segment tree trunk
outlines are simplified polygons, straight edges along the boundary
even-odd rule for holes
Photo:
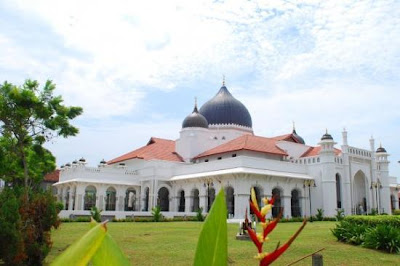
[[[24,171],[24,184],[25,188],[28,188],[28,184],[29,178],[28,168],[26,156],[23,144],[21,143],[19,144],[20,152],[22,159]]]

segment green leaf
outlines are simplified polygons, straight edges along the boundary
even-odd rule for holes
[[[93,266],[106,266],[113,265],[117,266],[121,265],[131,265],[130,261],[126,258],[124,254],[109,234],[107,233],[100,247],[95,254],[92,259]]]
[[[55,259],[55,261],[50,265],[58,265],[62,266],[67,265],[87,265],[102,243],[106,235],[106,228],[105,223],[101,223],[94,227],[84,235],[76,242],[71,245],[68,249]]]
[[[195,266],[227,265],[227,225],[226,221],[227,217],[227,210],[223,188],[221,189],[217,196],[207,217],[203,225],[197,245],[194,263]]]

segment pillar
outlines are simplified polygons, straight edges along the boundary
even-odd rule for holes
[[[284,213],[283,212],[283,217],[286,218],[290,218],[291,216],[291,196],[285,195],[282,198],[282,205]]]

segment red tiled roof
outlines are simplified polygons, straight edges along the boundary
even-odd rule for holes
[[[48,182],[58,182],[59,180],[60,172],[61,171],[57,169],[57,170],[54,171],[46,174],[44,177],[43,181]]]
[[[137,158],[147,160],[153,160],[151,159],[160,160],[182,162],[183,160],[181,156],[175,152],[175,141],[166,139],[156,138],[152,137],[147,144],[147,145],[135,150],[113,159],[107,162],[107,164],[112,164],[131,159]]]
[[[316,146],[318,147],[311,147],[304,153],[299,157],[308,157],[315,156],[319,154],[321,149],[321,146]],[[341,152],[341,150],[336,148],[334,149],[335,151],[335,155],[339,155]]]
[[[273,137],[271,138],[278,141],[288,141],[298,143],[300,142],[295,138],[293,137],[293,133],[289,133],[291,134],[287,134]]]
[[[269,138],[261,137],[247,134],[242,136],[204,152],[196,156],[195,158],[199,158],[207,156],[229,152],[242,150],[246,150],[264,153],[280,155],[287,155],[283,150],[276,146],[277,140]]]

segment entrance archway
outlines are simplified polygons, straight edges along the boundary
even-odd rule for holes
[[[226,199],[227,207],[228,217],[233,216],[234,216],[234,210],[235,206],[234,197],[234,191],[233,187],[229,187],[231,186],[227,187],[226,188]]]
[[[169,211],[169,192],[167,188],[165,187],[163,187],[159,189],[158,194],[158,199],[157,201],[161,211]]]
[[[358,214],[365,214],[367,211],[367,203],[366,182],[366,178],[364,173],[360,170],[355,174],[353,183],[354,199],[354,204],[353,208],[355,209],[355,213]]]

